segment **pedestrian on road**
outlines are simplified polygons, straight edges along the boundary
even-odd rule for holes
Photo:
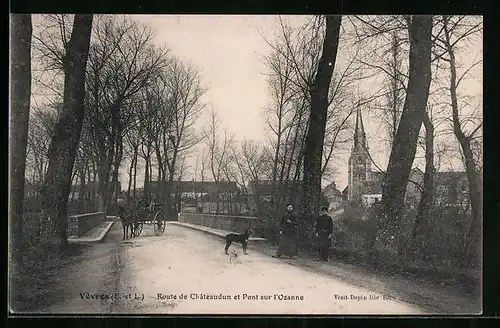
[[[328,207],[321,207],[321,214],[317,219],[315,225],[316,235],[319,239],[319,257],[320,261],[329,261],[329,252],[331,236],[333,231],[333,222],[332,218],[328,214]]]
[[[288,203],[287,207],[287,211],[280,221],[280,236],[279,245],[278,249],[276,253],[273,257],[281,257],[282,255],[287,256],[291,258],[297,255],[297,225],[298,221],[297,217],[293,211],[293,205]]]

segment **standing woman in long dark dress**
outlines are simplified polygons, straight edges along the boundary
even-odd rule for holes
[[[273,257],[278,257],[285,256],[292,257],[297,255],[297,225],[298,221],[297,217],[293,212],[293,205],[288,203],[287,207],[287,211],[280,221],[280,238],[279,245],[278,249],[276,253]]]

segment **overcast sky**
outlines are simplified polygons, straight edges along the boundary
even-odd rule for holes
[[[203,81],[210,85],[203,101],[211,104],[220,114],[225,126],[239,138],[248,137],[257,140],[261,139],[263,124],[261,112],[268,98],[268,93],[265,76],[266,69],[262,62],[260,57],[267,54],[269,49],[260,33],[271,40],[276,27],[277,16],[234,16],[190,15],[180,16],[176,15],[140,16],[133,15],[135,20],[148,24],[156,31],[156,39],[158,43],[167,44],[174,55],[193,64],[200,70]]]

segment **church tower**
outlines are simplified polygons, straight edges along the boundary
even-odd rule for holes
[[[361,197],[363,193],[363,189],[365,182],[370,181],[371,166],[371,162],[366,141],[366,135],[364,129],[360,106],[359,102],[356,112],[356,116],[355,129],[353,139],[353,145],[348,163],[348,201],[353,201],[359,203],[361,202]]]

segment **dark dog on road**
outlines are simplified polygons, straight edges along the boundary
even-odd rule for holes
[[[242,244],[243,252],[243,254],[247,254],[247,246],[250,235],[254,232],[250,229],[248,229],[242,234],[237,234],[231,233],[225,236],[226,243],[225,248],[225,254],[228,254],[228,250],[230,246],[233,242],[240,243]]]

